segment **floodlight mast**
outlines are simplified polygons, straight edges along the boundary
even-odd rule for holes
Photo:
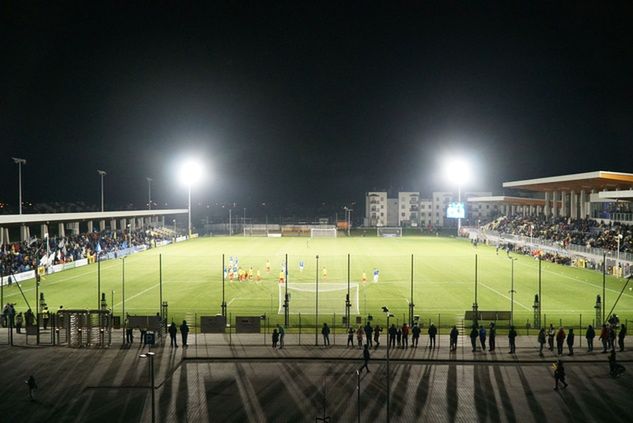
[[[465,160],[458,158],[454,158],[445,163],[444,167],[445,177],[457,185],[458,193],[458,203],[461,204],[461,192],[462,186],[470,177],[470,169],[469,165]],[[457,235],[459,236],[461,229],[461,217],[458,217],[458,222]]]
[[[200,163],[194,160],[191,160],[184,162],[183,166],[181,169],[181,181],[187,185],[188,191],[188,234],[190,238],[192,234],[191,213],[191,191],[192,185],[200,180],[202,175],[202,167]]]
[[[104,176],[108,174],[105,171],[101,170],[97,170],[97,172],[100,176],[101,190],[101,212],[104,212]]]
[[[146,177],[146,179],[148,183],[148,210],[151,210],[151,183],[153,179],[150,177]]]
[[[19,179],[18,183],[19,199],[19,213],[21,216],[22,212],[22,175],[21,168],[23,164],[27,164],[25,159],[17,158],[13,157],[12,160],[13,158],[14,163],[18,164],[18,173]]]

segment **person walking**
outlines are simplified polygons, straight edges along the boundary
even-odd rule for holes
[[[491,352],[495,351],[496,347],[496,326],[494,322],[491,322],[489,326],[489,351]]]
[[[435,323],[431,323],[428,330],[429,340],[429,347],[431,348],[435,348],[436,344],[437,327],[433,324]]]
[[[477,325],[473,325],[473,326],[470,333],[470,337],[472,349],[472,352],[476,352],[477,344],[478,332]]]
[[[547,335],[548,335],[548,346],[550,351],[553,351],[555,335],[556,335],[556,332],[553,326],[553,324],[550,324]]]
[[[515,355],[516,349],[516,341],[517,333],[514,326],[511,326],[508,335],[510,350],[509,354],[510,353]]]
[[[27,384],[29,392],[29,398],[32,402],[33,401],[35,400],[34,395],[35,390],[38,388],[35,380],[33,376],[32,375],[24,382]]]
[[[565,379],[566,377],[564,365],[562,361],[563,360],[558,360],[556,364],[554,366],[554,370],[555,386],[554,390],[558,390],[559,388],[559,382],[563,384],[564,388],[568,388],[568,384]]]
[[[453,326],[450,332],[449,339],[450,337],[450,346],[449,350],[452,352],[455,352],[457,348],[457,342],[459,334],[458,330],[457,330],[456,326]]]
[[[627,330],[626,326],[625,324],[621,324],[619,333],[618,334],[618,339],[619,351],[622,352],[624,351],[624,340],[626,336]]]
[[[562,355],[563,351],[563,346],[565,341],[566,335],[563,327],[560,327],[557,333],[556,337],[557,353],[559,356]]]
[[[186,320],[183,320],[182,325],[181,323],[180,328],[182,343],[183,347],[188,347],[187,341],[189,330]]]
[[[569,356],[573,356],[574,352],[573,350],[575,337],[573,330],[573,328],[570,328],[567,337],[568,354]]]
[[[379,346],[380,344],[380,334],[382,330],[378,324],[374,327],[373,338],[375,345],[374,349],[375,348],[376,350]]]
[[[354,337],[355,331],[353,327],[351,326],[350,326],[347,331],[348,335],[347,343],[347,347],[354,347]]]
[[[362,346],[363,344],[363,335],[364,331],[361,325],[360,327],[360,324],[356,332],[358,346],[359,350]]]
[[[588,348],[587,352],[592,352],[593,350],[593,344],[595,336],[595,331],[592,325],[588,325],[585,336],[587,340]]]
[[[416,322],[412,328],[412,346],[415,348],[419,347],[418,346],[419,337],[421,332],[419,325]]]
[[[546,336],[545,329],[543,328],[541,328],[538,335],[539,351],[539,356],[541,357],[545,356],[543,354],[544,343],[545,345],[546,340]]]
[[[390,348],[395,348],[396,344],[397,329],[396,328],[395,324],[392,324],[390,328],[388,330],[389,339],[388,346]]]
[[[603,348],[602,354],[607,352],[609,334],[608,333],[608,329],[606,325],[607,324],[603,324],[601,330],[599,338],[602,344]]]
[[[324,345],[325,346],[329,346],[330,344],[329,336],[330,330],[329,325],[328,327],[327,323],[323,323],[322,330],[321,332],[323,337]]]
[[[282,326],[278,324],[277,327],[279,334],[279,349],[283,349],[284,345],[285,330],[284,330],[283,326]]]
[[[364,328],[366,342],[370,348],[371,347],[373,346],[372,341],[373,328],[372,327],[369,321],[368,320]]]
[[[368,374],[370,371],[368,365],[370,358],[370,353],[368,344],[364,344],[363,355],[364,364],[363,365],[359,370],[360,372],[364,368],[367,372]]]
[[[172,321],[168,329],[168,331],[170,338],[170,346],[173,347],[178,348],[176,335],[177,337],[177,328],[176,323]]]
[[[279,339],[279,333],[276,328],[275,328],[272,333],[272,346],[273,348],[277,348],[277,346]]]
[[[482,324],[479,329],[479,338],[483,353],[484,352],[486,351],[486,331],[484,326]]]
[[[409,327],[407,323],[404,323],[402,327],[402,344],[404,349],[407,349],[408,347],[408,343]]]

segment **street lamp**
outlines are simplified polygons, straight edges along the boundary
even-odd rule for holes
[[[515,291],[514,286],[514,263],[517,259],[513,257],[509,256],[508,257],[511,261],[511,288],[510,292],[511,298],[510,325],[513,326],[514,324],[513,320],[514,314],[513,315],[514,303],[514,295]]]
[[[443,167],[445,178],[453,184],[457,185],[458,193],[458,202],[461,206],[461,190],[463,185],[471,180],[471,172],[469,163],[465,160],[456,156],[445,161]],[[458,229],[457,233],[459,237],[461,227],[461,217],[458,217]]]
[[[97,172],[100,176],[101,192],[101,212],[104,212],[104,176],[108,174],[105,171],[101,170],[97,170]]]
[[[14,163],[18,164],[18,168],[19,184],[18,189],[19,187],[19,213],[21,216],[22,212],[22,175],[21,168],[23,164],[27,164],[25,159],[17,158],[13,157],[12,160],[13,158]]]
[[[191,189],[193,185],[200,181],[203,175],[203,168],[201,163],[193,159],[189,159],[183,163],[180,174],[180,178],[182,183],[187,186],[188,192],[188,232],[189,238],[192,234],[191,215]]]
[[[387,365],[386,369],[387,373],[387,399],[386,403],[387,407],[386,414],[387,412],[387,422],[391,421],[390,420],[390,341],[388,336],[387,349]],[[387,332],[389,331],[390,325],[389,326],[390,317],[395,317],[389,310],[387,306],[383,306],[382,311],[386,314],[387,320]]]
[[[151,210],[151,186],[152,178],[148,177],[146,177],[146,179],[148,183],[148,209]]]
[[[155,412],[155,394],[154,371],[154,359],[155,353],[150,351],[146,353],[138,355],[141,358],[149,358],[150,374],[150,378],[151,400],[151,405],[152,409],[151,418],[152,423],[154,423],[156,419]]]

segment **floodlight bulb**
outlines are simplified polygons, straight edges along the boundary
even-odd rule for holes
[[[445,161],[443,166],[444,172],[446,179],[458,185],[462,185],[467,182],[471,179],[471,174],[470,165],[467,161],[462,158],[456,157],[451,157]]]
[[[203,168],[202,164],[198,160],[191,159],[184,162],[181,168],[180,172],[180,176],[181,182],[185,185],[192,185],[198,182],[202,178],[203,174]]]

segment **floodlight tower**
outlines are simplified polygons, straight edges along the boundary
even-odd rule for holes
[[[182,183],[187,186],[188,190],[188,234],[190,237],[192,233],[191,216],[191,190],[192,186],[200,181],[203,175],[203,168],[201,163],[193,159],[189,159],[183,163],[180,174],[180,178]]]
[[[471,179],[470,165],[467,161],[461,158],[451,158],[444,162],[444,172],[445,178],[453,184],[457,185],[458,193],[458,203],[461,204],[461,190],[463,185]],[[457,234],[459,235],[461,228],[461,217],[458,217],[458,227]]]
[[[148,209],[151,210],[151,183],[153,179],[150,177],[146,177],[146,179],[148,183]]]
[[[27,164],[25,159],[17,158],[13,157],[12,160],[13,158],[14,163],[18,164],[18,170],[19,182],[18,186],[19,194],[19,213],[21,216],[22,212],[22,175],[21,168],[23,164]]]
[[[97,170],[97,172],[100,176],[101,192],[101,212],[104,212],[104,176],[108,174],[105,171],[101,170]]]

